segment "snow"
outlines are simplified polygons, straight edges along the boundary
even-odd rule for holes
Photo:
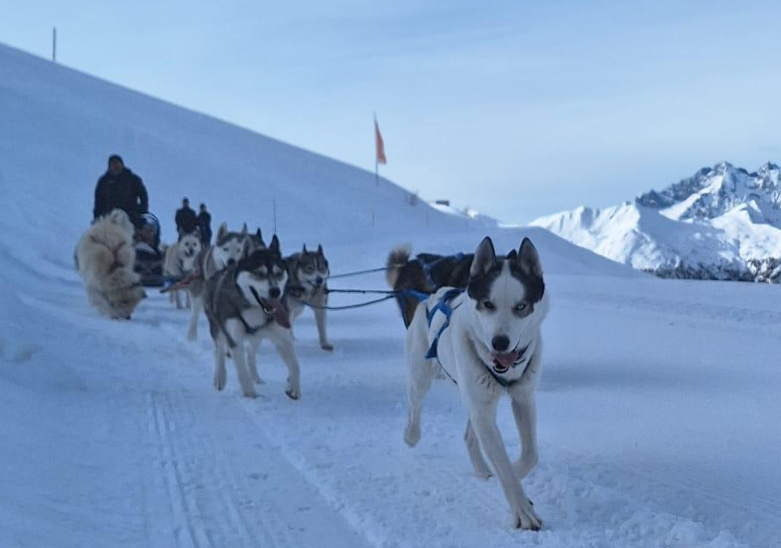
[[[643,270],[679,277],[683,266],[690,271],[685,276],[722,279],[766,279],[765,273],[781,258],[781,193],[778,188],[779,168],[772,164],[766,164],[756,173],[751,174],[722,162],[711,169],[704,168],[692,177],[685,179],[661,192],[652,191],[638,197],[635,201],[600,210],[583,207],[536,219],[529,224],[548,229],[565,239],[615,261]],[[753,263],[765,264],[761,275],[753,278],[749,271],[757,268]]]
[[[548,547],[768,547],[781,545],[781,444],[780,291],[771,285],[659,280],[605,259],[538,228],[503,229],[406,202],[407,191],[369,173],[0,46],[0,189],[6,205],[0,224],[0,364],[0,460],[4,487],[0,492],[0,546],[59,547],[81,546],[497,547],[529,545]],[[417,251],[472,251],[486,233],[506,252],[528,235],[539,248],[553,307],[543,328],[546,347],[538,399],[540,462],[524,483],[546,525],[538,534],[510,529],[507,505],[496,481],[475,479],[461,439],[465,416],[456,392],[447,382],[436,382],[425,403],[422,441],[413,451],[404,445],[405,383],[403,325],[393,302],[329,314],[329,336],[337,349],[329,354],[319,348],[312,316],[306,313],[296,326],[297,350],[302,368],[302,400],[293,402],[283,394],[285,368],[270,347],[261,348],[259,399],[242,399],[231,368],[226,391],[211,388],[212,346],[204,337],[192,343],[185,340],[187,317],[152,290],[129,322],[106,321],[90,309],[71,260],[75,241],[89,223],[93,186],[110,152],[120,152],[149,185],[152,208],[172,228],[172,215],[183,194],[209,205],[215,219],[272,230],[271,203],[275,203],[282,248],[293,253],[303,243],[323,243],[334,273],[381,266],[391,245],[409,241]],[[506,400],[497,417],[512,456],[518,453],[518,440]],[[332,281],[332,287],[385,288],[382,273]],[[333,297],[333,305],[359,301]]]

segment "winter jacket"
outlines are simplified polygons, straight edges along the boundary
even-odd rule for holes
[[[140,215],[148,212],[148,195],[141,178],[136,175],[128,168],[124,168],[119,174],[115,175],[108,171],[98,180],[95,190],[95,199],[93,213],[95,219],[109,213],[114,209],[122,209],[128,214],[132,222],[138,226],[140,222]]]
[[[198,225],[200,229],[201,237],[202,241],[207,244],[210,243],[212,235],[211,224],[211,216],[207,211],[203,211],[198,214],[197,219]]]
[[[175,219],[177,230],[180,236],[186,234],[193,233],[198,225],[198,220],[195,211],[188,207],[183,207],[176,211]]]

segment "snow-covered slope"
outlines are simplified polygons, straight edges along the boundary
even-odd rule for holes
[[[671,283],[643,275],[536,228],[500,229],[407,203],[405,191],[385,180],[375,188],[374,175],[0,47],[0,189],[5,207],[0,220],[0,468],[0,546],[19,547],[424,547],[649,547],[723,548],[781,546],[780,470],[776,463],[781,447],[777,324],[781,323],[781,296],[768,285]],[[212,347],[204,337],[192,344],[185,340],[187,316],[152,291],[129,322],[108,322],[90,309],[71,259],[76,238],[89,222],[93,184],[109,152],[118,151],[148,181],[154,211],[169,217],[184,193],[211,206],[215,220],[248,221],[270,231],[269,198],[276,195],[279,230],[284,249],[294,251],[304,242],[323,242],[334,273],[382,265],[390,246],[408,240],[420,251],[469,251],[488,233],[501,251],[516,247],[525,234],[539,246],[553,307],[544,329],[546,348],[538,400],[540,464],[524,482],[546,526],[538,535],[511,530],[505,501],[496,482],[474,479],[461,437],[465,418],[456,392],[448,382],[437,382],[425,403],[422,442],[412,451],[402,443],[405,375],[402,322],[393,303],[329,314],[332,354],[320,350],[309,313],[296,325],[297,351],[302,367],[302,400],[294,402],[283,396],[285,369],[271,348],[262,347],[259,368],[266,382],[255,401],[241,399],[231,370],[224,394],[211,388]],[[514,457],[519,443],[507,402],[499,408],[499,424]],[[384,288],[383,274],[331,281],[333,287]],[[332,305],[352,302],[333,295]]]
[[[530,224],[546,228],[566,239],[616,261],[666,277],[740,280],[779,281],[781,274],[781,191],[778,165],[767,163],[754,174],[723,162],[711,168],[703,168],[694,175],[659,192],[653,191],[643,194],[631,202],[602,210],[583,207],[538,219]]]

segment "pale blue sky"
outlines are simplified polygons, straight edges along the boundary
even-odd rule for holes
[[[781,72],[781,2],[638,2],[408,1],[338,1],[271,2],[226,0],[200,5],[194,2],[0,1],[0,42],[43,56],[50,56],[51,26],[58,26],[60,63],[373,171],[372,111],[377,112],[389,162],[380,173],[428,199],[450,198],[456,206],[471,206],[508,222],[520,222],[579,205],[606,206],[633,198],[638,192],[667,185],[703,167],[725,159],[752,170],[767,160],[781,161]]]

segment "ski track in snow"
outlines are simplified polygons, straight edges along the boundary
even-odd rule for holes
[[[402,326],[392,306],[331,318],[332,338],[339,343],[335,355],[322,353],[314,342],[314,325],[307,315],[297,324],[304,399],[293,403],[283,395],[284,366],[266,345],[260,357],[261,376],[268,380],[257,400],[240,399],[231,367],[227,390],[219,394],[210,387],[212,358],[202,319],[199,343],[183,341],[188,313],[174,310],[164,298],[152,294],[131,324],[107,323],[97,316],[82,321],[79,330],[92,345],[99,339],[107,352],[138,353],[140,345],[151,345],[160,359],[147,363],[142,389],[150,463],[135,466],[142,486],[146,538],[151,546],[203,547],[220,546],[475,546],[495,547],[529,543],[541,546],[678,546],[716,548],[747,546],[712,520],[712,515],[738,514],[747,526],[781,522],[779,500],[741,492],[740,485],[708,485],[654,463],[635,466],[595,459],[541,441],[543,460],[524,483],[546,525],[537,535],[508,529],[509,515],[496,479],[478,480],[472,474],[461,439],[463,410],[448,383],[436,383],[427,402],[422,443],[412,451],[400,442],[404,416]],[[583,291],[557,294],[560,309],[585,306],[615,311],[670,312],[670,301],[648,297],[625,298],[600,291]],[[358,321],[371,322],[387,317],[369,338],[384,350],[372,367],[386,368],[382,374],[364,378],[350,376],[359,357],[345,355],[351,346],[351,326]],[[81,296],[62,292],[63,306],[21,294],[22,302],[70,324],[89,309],[77,303]],[[762,317],[729,313],[729,307],[703,305],[672,311],[689,321],[698,316],[763,325]],[[680,514],[665,507],[665,501],[697,499],[700,513],[682,505]],[[328,390],[368,396],[366,400],[342,401]],[[507,442],[512,456],[519,452],[514,434]],[[779,542],[779,536],[768,533],[767,542]]]

